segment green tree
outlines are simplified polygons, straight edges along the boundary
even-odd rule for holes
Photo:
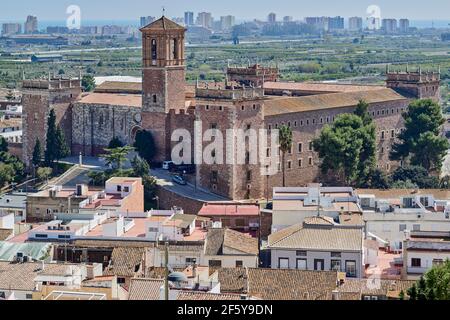
[[[450,260],[447,259],[444,263],[435,265],[428,271],[425,274],[408,292],[411,300],[450,300]]]
[[[327,125],[324,127],[320,135],[313,143],[315,151],[317,151],[321,160],[321,170],[323,174],[332,173],[337,176],[341,176],[346,184],[351,185],[358,177],[358,170],[360,162],[360,156],[363,149],[363,141],[362,134],[363,122],[359,116],[350,114],[343,114],[336,118],[335,122],[331,126]]]
[[[48,180],[51,175],[53,171],[53,169],[48,167],[42,167],[37,169],[36,174],[37,178],[41,181],[47,181],[48,183]]]
[[[102,171],[92,171],[88,173],[88,177],[91,179],[93,185],[96,186],[104,186],[105,182],[107,181],[109,177],[107,176],[106,172]]]
[[[82,86],[85,92],[90,92],[94,90],[96,86],[95,81],[95,79],[93,75],[84,75],[82,78]]]
[[[40,164],[42,160],[42,147],[39,139],[36,139],[32,157],[32,164],[36,167],[38,167]]]
[[[58,151],[57,145],[56,134],[57,130],[56,123],[56,115],[54,109],[52,109],[49,114],[47,124],[46,147],[44,154],[45,158],[45,162],[47,166],[51,166],[57,157],[57,149]]]
[[[70,150],[68,145],[66,141],[64,133],[60,127],[58,125],[56,132],[56,146],[55,159],[58,161],[66,157],[70,154]]]
[[[110,167],[114,170],[122,170],[123,165],[127,159],[128,154],[132,151],[134,150],[134,148],[127,146],[123,146],[125,147],[121,147],[113,149],[105,149],[106,153],[106,154],[102,155],[101,157],[105,160],[107,165],[112,166]]]
[[[4,137],[0,137],[0,152],[8,152],[8,143]]]
[[[119,137],[114,137],[110,142],[108,148],[110,149],[114,149],[119,147],[123,147],[124,145],[124,144],[120,139]]]
[[[0,152],[0,163],[11,166],[14,171],[14,177],[13,181],[20,181],[25,177],[25,173],[24,171],[25,167],[23,163],[15,156],[14,156],[7,152]]]
[[[142,177],[146,175],[149,175],[150,169],[150,167],[147,161],[141,157],[135,156],[133,160],[131,162],[134,173],[134,175],[138,177]]]
[[[156,155],[157,151],[156,145],[154,140],[153,135],[150,131],[142,130],[141,130],[137,132],[134,146],[136,149],[141,158],[145,159],[148,163],[152,163],[152,161]]]
[[[358,184],[363,185],[369,180],[373,178],[376,180],[377,178],[381,178],[381,176],[371,176],[375,173],[376,165],[376,128],[372,118],[369,113],[369,104],[364,101],[365,100],[360,100],[355,110],[354,114],[361,118],[363,126],[359,131],[362,141],[363,139],[362,148],[359,156],[358,173]],[[379,179],[377,182],[382,183]]]
[[[442,111],[439,104],[430,99],[425,99],[415,101],[410,104],[407,112],[403,114],[405,125],[405,130],[400,133],[398,142],[394,144],[390,156],[392,160],[403,160],[410,159],[411,164],[423,166],[428,171],[433,170],[440,171],[442,162],[450,146],[447,139],[440,136],[441,132],[441,127],[445,121],[442,115]]]
[[[15,99],[15,96],[12,90],[8,90],[8,91],[5,97],[7,101],[11,101]]]
[[[293,138],[293,134],[292,129],[288,126],[284,125],[280,127],[279,132],[279,139],[280,149],[282,156],[282,163],[283,183],[283,187],[286,187],[286,153],[292,150]]]
[[[362,185],[359,185],[364,188],[381,189],[389,189],[391,184],[391,183],[388,177],[384,172],[379,169],[374,169],[368,174],[367,178]]]
[[[430,176],[429,175],[426,169],[420,166],[405,166],[403,167],[399,167],[392,175],[392,179],[394,183],[398,183],[402,182],[409,181],[414,184],[419,188],[426,189],[432,189],[439,188],[439,178]]]
[[[150,210],[152,207],[153,199],[155,198],[156,192],[156,187],[157,183],[155,178],[149,175],[146,175],[142,177],[142,179],[144,188],[144,192],[145,210]]]
[[[15,172],[14,168],[11,164],[1,163],[0,164],[0,187],[4,187],[6,184],[11,182],[14,181],[15,176]]]

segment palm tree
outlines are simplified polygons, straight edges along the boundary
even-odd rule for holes
[[[282,155],[282,161],[283,183],[283,187],[286,187],[286,169],[286,153],[290,151],[292,149],[293,139],[293,134],[292,129],[288,126],[284,125],[280,127],[279,132],[279,138],[280,148]]]

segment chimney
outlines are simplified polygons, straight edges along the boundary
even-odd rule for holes
[[[195,260],[193,267],[192,274],[192,276],[194,279],[197,278],[198,265],[197,264]]]
[[[334,290],[333,292],[332,290],[332,300],[335,301],[340,300],[339,297],[339,292],[338,290]]]

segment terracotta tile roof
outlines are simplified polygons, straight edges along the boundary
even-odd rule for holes
[[[242,233],[229,229],[209,229],[205,244],[205,255],[212,256],[218,255],[222,255],[225,247],[235,250],[239,251],[243,254],[248,255],[258,255],[259,252],[258,247],[258,240]]]
[[[161,289],[164,285],[164,281],[159,279],[146,279],[142,278],[138,279],[131,279],[131,281],[129,292],[129,296],[128,300],[141,300],[139,301],[148,300],[161,300]]]
[[[220,283],[221,288],[221,292],[226,293],[243,293],[247,291],[247,280],[246,269],[242,268],[221,268],[217,270],[218,274],[218,280]]]
[[[145,248],[127,248],[119,247],[113,249],[110,266],[107,267],[103,275],[112,275],[129,277],[133,277],[139,270],[144,258]]]
[[[317,94],[324,93],[331,93],[354,92],[368,91],[375,90],[380,90],[386,87],[380,86],[361,85],[343,84],[320,83],[302,82],[264,82],[264,89],[275,90],[297,91],[308,92],[313,92]]]
[[[6,240],[12,235],[13,231],[12,229],[0,229],[0,241],[4,241]]]
[[[90,93],[79,100],[76,104],[93,104],[115,106],[134,107],[138,108],[142,108],[142,95],[134,94],[124,94],[102,93]]]
[[[186,29],[182,26],[163,16],[159,19],[140,29],[141,31],[152,30],[184,30]]]
[[[73,265],[57,264],[45,264],[44,270],[42,270],[42,263],[25,263],[19,264],[7,262],[0,262],[0,289],[12,290],[35,291],[35,284],[34,279],[39,275],[66,275],[66,270]]]
[[[114,81],[106,81],[96,87],[94,91],[96,93],[122,93],[141,94],[142,92],[142,82],[134,82]]]
[[[337,272],[327,271],[312,271],[292,270],[270,269],[248,269],[248,295],[265,300],[311,300],[326,299],[331,291],[335,290],[337,281]]]
[[[241,296],[237,294],[216,294],[212,293],[194,292],[182,292],[178,295],[177,300],[186,301],[209,301],[207,300],[214,301],[222,301],[241,300]]]
[[[156,279],[164,279],[165,277],[165,273],[166,271],[164,267],[149,267],[148,269],[147,267],[146,276],[147,278]],[[186,269],[182,268],[173,268],[173,271],[176,272],[182,272]]]
[[[288,228],[290,230],[282,230],[269,236],[269,243],[268,248],[295,249],[307,249],[338,251],[358,251],[362,250],[362,245],[363,235],[362,228],[358,227],[345,226],[333,226],[298,224]]]
[[[337,289],[341,293],[358,293],[363,296],[378,296],[387,297],[388,295],[392,298],[397,298],[402,290],[406,293],[407,290],[415,284],[415,281],[403,280],[389,280],[381,279],[373,281],[369,279],[348,279]]]
[[[364,224],[363,219],[361,214],[342,214],[340,215],[339,216],[339,223],[342,225],[354,225],[363,226]]]
[[[297,97],[285,97],[273,98],[266,100],[264,106],[265,116],[272,116],[281,114],[301,112],[320,110],[324,110],[333,108],[352,107],[356,106],[360,100],[364,100],[370,104],[392,101],[405,100],[407,99],[390,89],[381,89],[379,90],[366,91],[360,92],[338,93]]]
[[[315,217],[308,217],[304,219],[304,224],[307,225],[315,225],[319,226],[322,225],[327,226],[331,226],[336,225],[331,217],[318,216],[313,216]]]
[[[338,278],[338,273],[331,271],[313,271],[293,270],[289,269],[283,270],[279,269],[233,268],[222,268],[217,271],[222,293],[246,294],[249,296],[265,300],[330,300],[332,291],[336,289]]]

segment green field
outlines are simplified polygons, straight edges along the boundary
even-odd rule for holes
[[[290,81],[303,81],[344,80],[353,82],[382,83],[386,64],[390,64],[392,69],[405,69],[407,64],[412,71],[419,66],[424,70],[436,70],[440,65],[442,74],[444,98],[448,101],[448,83],[450,79],[450,52],[449,43],[434,35],[420,36],[389,37],[381,36],[349,37],[338,37],[328,36],[321,38],[303,38],[288,40],[274,40],[262,39],[237,45],[225,44],[216,44],[192,46],[187,46],[187,77],[191,82],[198,78],[202,80],[224,80],[224,71],[228,62],[233,65],[244,65],[257,62],[280,67],[282,80]],[[82,67],[84,73],[90,73],[96,76],[121,75],[141,76],[141,52],[138,48],[140,43],[119,42],[115,44],[116,49],[107,49],[114,44],[108,42],[103,45],[99,44],[89,47],[85,46],[82,52],[78,46],[74,52],[57,51],[63,55],[65,61],[56,63],[38,63],[24,62],[29,58],[29,54],[0,56],[0,87],[19,87],[23,69],[28,78],[46,77],[48,72],[76,76]],[[53,51],[49,48],[27,48],[32,51]],[[59,50],[74,50],[73,46]],[[16,53],[24,53],[17,48]]]

